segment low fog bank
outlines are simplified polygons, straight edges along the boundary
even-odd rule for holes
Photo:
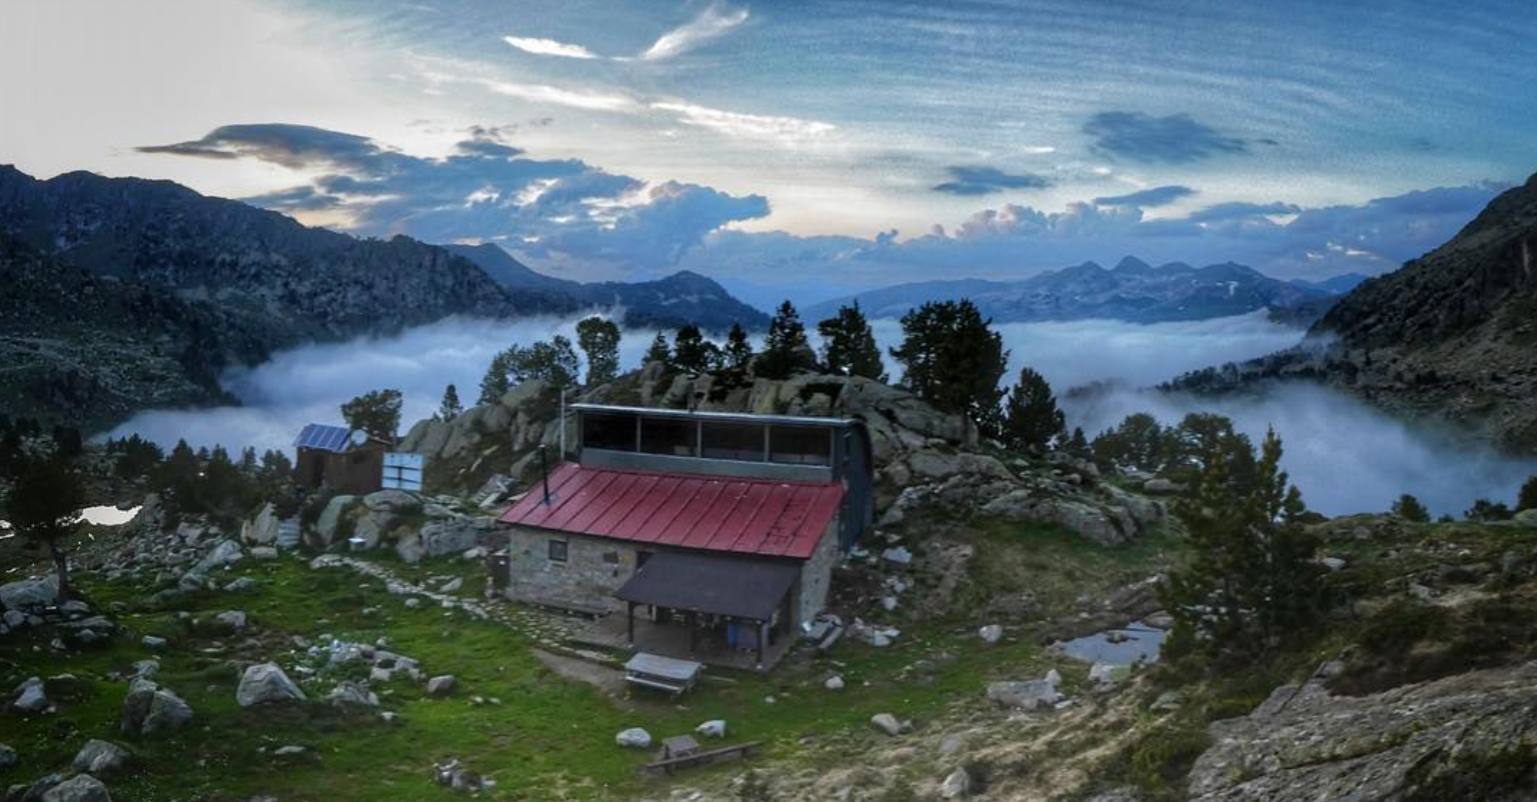
[[[1241,429],[1257,438],[1273,424],[1286,442],[1286,466],[1314,509],[1330,514],[1386,509],[1399,492],[1415,492],[1437,513],[1459,514],[1479,495],[1510,501],[1519,483],[1537,467],[1411,429],[1340,393],[1313,387],[1284,388],[1263,399],[1210,401],[1127,389],[1066,401],[1068,388],[1107,380],[1129,388],[1152,385],[1187,370],[1260,356],[1296,344],[1300,331],[1271,323],[1262,312],[1214,320],[1143,325],[1100,320],[1059,323],[1012,323],[997,326],[1011,352],[1009,384],[1026,363],[1043,373],[1065,401],[1070,423],[1093,435],[1135,411],[1147,411],[1170,423],[1192,410],[1216,411],[1233,417]],[[226,374],[225,385],[244,406],[144,412],[112,431],[112,437],[136,433],[169,447],[182,437],[194,445],[289,449],[293,437],[306,421],[340,423],[339,404],[370,389],[395,388],[403,392],[402,430],[437,410],[445,384],[454,383],[465,406],[475,403],[481,378],[494,353],[514,344],[528,344],[560,333],[574,340],[575,317],[502,321],[450,319],[388,337],[303,347],[277,354],[267,364]],[[656,331],[626,331],[621,344],[622,369],[636,368]],[[883,351],[900,341],[900,326],[896,320],[876,320],[872,324]],[[901,373],[888,357],[887,367],[895,381]],[[815,321],[807,323],[814,341]]]
[[[366,338],[340,343],[305,346],[275,354],[271,360],[253,368],[232,370],[223,377],[223,386],[242,401],[243,406],[180,410],[157,410],[139,414],[108,433],[115,438],[134,433],[170,448],[182,437],[195,447],[222,444],[233,451],[246,447],[288,449],[300,428],[307,422],[342,424],[339,405],[362,393],[381,388],[400,389],[403,395],[402,430],[438,411],[445,385],[455,384],[462,404],[472,407],[479,395],[480,382],[494,354],[515,344],[525,345],[561,334],[576,342],[575,325],[580,318],[539,317],[507,321],[450,318],[388,337]],[[625,331],[621,341],[621,363],[626,370],[637,366],[656,331]]]
[[[1400,493],[1414,493],[1435,515],[1448,514],[1458,517],[1480,496],[1511,504],[1523,480],[1537,472],[1537,460],[1511,459],[1483,446],[1459,441],[1449,434],[1409,426],[1344,393],[1316,385],[1294,384],[1278,386],[1261,397],[1211,399],[1125,388],[1086,398],[1074,398],[1065,405],[1070,426],[1082,426],[1091,437],[1136,412],[1148,412],[1167,425],[1194,411],[1215,412],[1233,418],[1235,427],[1258,442],[1273,425],[1284,442],[1283,465],[1311,508],[1328,515],[1387,511]]]

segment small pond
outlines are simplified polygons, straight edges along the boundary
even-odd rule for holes
[[[124,524],[132,520],[142,507],[137,506],[127,509],[121,509],[117,507],[108,505],[109,506],[95,506],[82,509],[80,515],[83,522],[94,525],[103,526],[116,526]]]
[[[1139,661],[1151,663],[1157,660],[1166,631],[1149,625],[1141,621],[1133,621],[1125,627],[1106,630],[1070,640],[1062,644],[1062,651],[1071,657],[1090,663],[1103,663],[1116,666],[1129,665]]]

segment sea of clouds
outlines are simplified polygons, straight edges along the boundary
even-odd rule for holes
[[[1436,513],[1460,514],[1478,496],[1510,502],[1522,480],[1537,471],[1537,461],[1515,461],[1442,433],[1411,428],[1339,392],[1312,386],[1286,387],[1259,397],[1212,400],[1140,390],[1188,370],[1256,357],[1297,343],[1300,331],[1274,324],[1261,313],[1212,320],[1142,325],[1100,320],[1059,323],[1012,323],[997,326],[1010,352],[1010,380],[1027,363],[1047,377],[1063,399],[1070,426],[1081,426],[1092,436],[1133,412],[1146,411],[1171,424],[1190,411],[1215,411],[1232,417],[1237,427],[1258,440],[1271,425],[1281,434],[1287,451],[1283,462],[1312,508],[1331,515],[1386,509],[1401,492],[1415,493]],[[136,433],[168,446],[183,438],[192,444],[285,449],[305,422],[340,423],[339,404],[363,392],[384,387],[400,389],[404,396],[403,428],[437,410],[445,385],[454,383],[464,404],[474,404],[483,372],[495,353],[513,344],[528,344],[560,333],[574,340],[575,319],[531,318],[512,321],[449,319],[391,336],[304,347],[282,352],[260,366],[229,371],[223,382],[243,405],[203,409],[146,411],[113,430],[112,437]],[[621,344],[621,363],[625,369],[636,367],[656,331],[626,331]],[[872,324],[883,349],[901,338],[897,321],[879,320]],[[1066,397],[1066,389],[1096,382],[1115,382],[1117,389],[1081,397]]]

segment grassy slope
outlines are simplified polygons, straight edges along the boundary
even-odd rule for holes
[[[197,631],[168,612],[130,612],[115,617],[132,632],[104,648],[55,657],[38,634],[0,642],[0,680],[11,684],[31,674],[70,672],[86,681],[82,699],[62,703],[57,715],[27,719],[3,713],[5,739],[22,753],[22,765],[0,773],[0,784],[23,782],[66,766],[74,751],[90,736],[125,742],[116,729],[125,684],[105,677],[152,653],[137,643],[143,633],[171,636],[158,678],[183,696],[198,714],[193,726],[168,741],[130,743],[141,757],[138,769],[112,782],[114,799],[242,799],[262,792],[287,800],[360,800],[403,795],[424,799],[455,797],[430,781],[432,761],[456,757],[499,783],[491,799],[623,799],[652,786],[635,772],[648,755],[615,747],[613,733],[628,726],[644,726],[657,737],[687,732],[704,719],[725,718],[733,740],[764,740],[773,755],[821,760],[842,740],[873,738],[866,721],[877,711],[912,717],[938,716],[956,704],[974,703],[987,680],[1039,675],[1047,666],[1037,635],[1023,634],[987,650],[975,648],[974,622],[960,615],[944,621],[908,622],[896,645],[884,650],[846,642],[829,656],[799,661],[768,676],[731,675],[732,684],[708,684],[678,704],[651,696],[636,697],[627,709],[590,688],[555,677],[530,654],[531,635],[513,627],[431,607],[411,611],[379,585],[344,570],[311,571],[296,559],[269,563],[243,562],[230,574],[256,577],[259,587],[248,594],[197,594],[177,607],[202,617],[233,607],[249,612],[259,643]],[[428,699],[408,681],[380,690],[384,708],[400,712],[402,721],[391,726],[366,713],[342,713],[318,703],[295,707],[242,710],[233,701],[238,677],[228,658],[271,659],[289,667],[292,634],[367,642],[387,636],[390,649],[420,660],[426,674],[453,673],[460,679],[460,692],[450,699]],[[1146,576],[1140,564],[1157,547],[1111,552],[1056,534],[1027,530],[988,530],[989,551],[1029,553],[1070,577],[1098,576],[1115,581],[1107,565],[1139,565],[1129,574]],[[141,598],[142,589],[82,580],[87,596],[98,606]],[[479,573],[471,563],[439,563],[417,568],[396,567],[413,578],[445,572]],[[309,754],[279,762],[269,752],[286,744],[304,745]],[[344,673],[304,686],[312,698],[321,697]],[[849,682],[841,693],[822,689],[822,679],[836,671]],[[935,664],[924,672],[903,671],[922,657]],[[470,695],[498,698],[502,704],[472,705]],[[1071,682],[1081,679],[1082,668],[1066,671]],[[1001,548],[1012,538],[1029,549]]]

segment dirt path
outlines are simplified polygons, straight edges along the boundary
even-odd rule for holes
[[[556,654],[537,648],[532,650],[536,658],[544,665],[562,678],[587,684],[597,688],[612,698],[623,707],[630,707],[625,697],[628,689],[621,671],[578,658]]]

